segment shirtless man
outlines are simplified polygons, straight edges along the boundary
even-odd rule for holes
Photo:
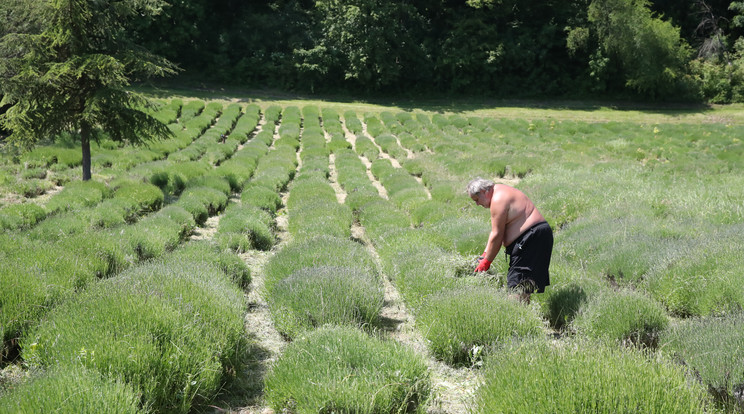
[[[515,188],[488,180],[477,178],[468,184],[467,190],[470,197],[479,205],[490,210],[492,229],[483,255],[479,258],[475,272],[486,272],[503,244],[506,253],[510,258],[507,276],[507,287],[517,291],[520,300],[528,303],[533,292],[542,293],[549,282],[549,267],[553,244],[553,236],[551,228],[529,198],[523,193]]]

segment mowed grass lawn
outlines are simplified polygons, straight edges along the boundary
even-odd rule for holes
[[[242,193],[243,210],[228,208],[216,238],[227,250],[270,249],[274,241],[271,224],[280,192],[294,175],[295,151],[302,141],[304,172],[291,187],[289,231],[298,243],[329,233],[330,226],[309,227],[316,216],[341,225],[335,237],[346,244],[353,214],[366,229],[381,254],[383,265],[428,336],[437,331],[451,338],[427,338],[436,357],[450,364],[477,362],[481,346],[487,346],[482,372],[485,380],[470,408],[476,412],[533,410],[550,412],[591,410],[598,394],[612,393],[597,410],[639,407],[648,412],[689,412],[712,408],[704,400],[714,395],[720,409],[742,409],[737,395],[744,382],[744,355],[739,340],[744,334],[744,173],[744,108],[737,106],[709,108],[637,108],[587,103],[437,102],[388,105],[246,96],[229,97],[178,91],[157,91],[158,99],[182,101],[181,117],[191,101],[209,100],[227,107],[240,105],[278,122],[281,139],[268,151],[269,138],[257,135],[233,158],[220,152],[246,141],[247,131],[232,144],[201,149],[202,166],[181,149],[183,160],[165,169],[154,160],[137,162],[143,166],[121,167],[122,159],[102,162],[93,177],[107,186],[77,188],[78,163],[61,164],[70,146],[61,145],[15,158],[4,155],[0,167],[2,241],[14,246],[0,256],[4,271],[24,252],[14,233],[28,232],[28,239],[52,244],[63,238],[59,224],[82,202],[92,215],[72,224],[105,230],[131,223],[180,197],[167,212],[173,240],[149,247],[150,236],[134,237],[120,259],[112,240],[111,257],[88,265],[90,275],[149,279],[142,267],[118,273],[127,267],[164,255],[175,247],[187,229],[224,210],[228,193]],[[459,313],[477,293],[499,300],[494,315],[516,306],[496,291],[506,269],[502,255],[494,261],[493,280],[473,281],[471,276],[436,276],[481,252],[489,229],[488,212],[475,206],[463,191],[468,181],[478,176],[513,185],[529,195],[556,232],[550,287],[523,310],[524,333],[509,325],[483,344],[480,320],[465,325]],[[326,180],[325,153],[310,153],[310,142],[323,147],[322,131],[311,136],[298,108],[320,115],[326,134],[341,114],[346,128],[361,138],[362,126],[403,168],[394,168],[370,142],[358,138],[355,152],[373,162],[370,172],[386,187],[390,201],[374,201],[354,153],[342,144],[334,151],[341,184],[350,193],[345,206],[337,205]],[[20,334],[23,357],[56,360],[56,349],[38,349],[37,341],[59,324],[40,321],[44,315],[29,311],[23,322],[1,327],[6,345],[16,346]],[[82,277],[48,303],[65,302],[54,314],[57,319],[74,314],[78,303],[121,281],[98,285]],[[151,406],[187,411],[198,393],[192,389],[172,401],[167,390],[152,391]],[[248,280],[210,265],[203,272],[234,291]],[[374,281],[375,270],[334,268],[325,268],[332,282],[337,273]],[[575,392],[554,395],[554,379],[573,373]],[[57,185],[66,187],[55,200],[66,200],[65,194],[82,194],[60,204],[37,197]],[[129,389],[118,383],[110,389],[127,407],[134,400]],[[307,323],[289,320],[284,333],[299,336]],[[240,339],[212,345],[220,351],[240,348]],[[148,184],[119,178],[146,170]],[[561,338],[557,343],[543,342],[542,325]],[[297,269],[290,282],[305,281],[305,269]],[[374,322],[379,303],[376,298],[370,315],[360,319]],[[217,365],[216,372],[233,363],[232,353]],[[277,279],[273,294],[293,284]],[[256,228],[248,235],[240,231],[249,221]],[[73,342],[68,353],[79,359],[80,351]],[[524,343],[507,344],[510,334],[520,337]],[[680,393],[686,376],[695,386]],[[232,309],[230,324],[239,319],[240,309]],[[67,297],[88,286],[86,296]],[[216,391],[220,380],[216,375],[209,384]],[[299,341],[297,350],[316,346]],[[249,189],[254,185],[267,189],[264,194]],[[11,297],[0,301],[0,307],[14,303]],[[174,220],[175,208],[186,219]],[[634,385],[633,375],[647,379]],[[199,178],[219,174],[221,180]],[[127,386],[138,383],[125,375]],[[187,136],[182,147],[193,148]],[[310,195],[324,202],[310,204]],[[379,286],[366,282],[374,294]],[[112,219],[105,213],[122,210]],[[322,335],[341,335],[328,329]],[[530,380],[530,389],[518,385]],[[471,343],[460,338],[478,337]]]

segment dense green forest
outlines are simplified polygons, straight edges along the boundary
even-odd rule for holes
[[[248,2],[237,0],[171,0],[151,18],[136,19],[126,32],[134,42],[182,67],[181,77],[246,87],[265,87],[304,92],[333,92],[399,94],[426,94],[433,93],[519,97],[626,98],[650,100],[686,100],[722,103],[744,101],[744,2],[723,0],[536,0],[527,2],[514,0],[273,0]],[[0,6],[0,34],[40,30],[42,2],[27,0],[3,0]],[[157,2],[145,0],[128,0],[144,9]]]

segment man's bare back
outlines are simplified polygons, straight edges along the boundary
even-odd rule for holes
[[[503,199],[506,204],[507,214],[503,245],[508,246],[524,232],[534,225],[545,221],[545,219],[526,195],[519,190],[502,184],[498,184],[494,186],[494,192],[490,208],[493,216],[493,209],[505,208],[499,204]],[[493,200],[498,201],[495,204]]]
[[[524,193],[517,189],[503,184],[495,184],[492,191],[470,196],[477,204],[490,210],[492,222],[492,232],[490,240],[498,244],[494,246],[489,245],[487,251],[495,249],[493,256],[497,254],[502,245],[507,247],[523,233],[534,225],[546,221],[532,202]]]

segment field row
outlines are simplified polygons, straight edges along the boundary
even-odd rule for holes
[[[286,206],[289,238],[261,270],[273,325],[291,342],[273,364],[263,384],[264,402],[276,411],[426,412],[437,399],[427,357],[474,372],[482,384],[466,403],[472,412],[595,411],[702,412],[737,407],[736,391],[744,380],[734,369],[741,364],[741,264],[737,258],[742,244],[740,160],[729,155],[741,150],[737,128],[713,126],[703,129],[665,125],[550,123],[403,113],[360,114],[313,107],[246,107],[172,103],[161,114],[179,134],[190,129],[184,125],[203,116],[207,125],[154,159],[108,167],[100,183],[69,184],[43,204],[37,222],[6,226],[1,259],[3,357],[23,362],[33,380],[12,387],[0,400],[0,412],[36,402],[26,397],[44,392],[49,403],[79,386],[103,390],[76,404],[109,404],[113,411],[184,412],[211,401],[250,353],[242,323],[251,274],[234,253],[274,248],[277,211]],[[506,264],[498,259],[488,275],[473,275],[471,258],[481,252],[490,229],[486,210],[477,209],[461,190],[474,175],[504,179],[528,193],[557,232],[551,286],[528,307],[510,299],[503,287]],[[385,335],[383,278],[393,281],[428,348],[425,355]],[[212,241],[185,242],[194,228],[218,213],[220,218]],[[354,222],[362,226],[372,245],[362,245],[351,235]],[[331,153],[337,181],[346,196],[339,198],[330,181]],[[279,195],[290,192],[284,206]]]

